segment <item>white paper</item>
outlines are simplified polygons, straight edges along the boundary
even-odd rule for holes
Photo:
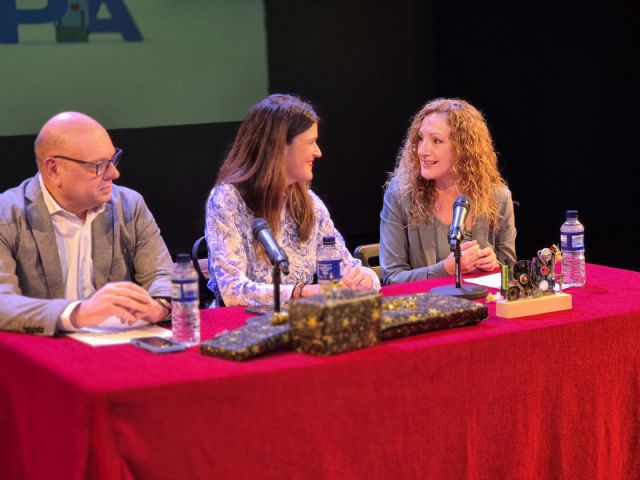
[[[463,278],[464,282],[476,284],[496,289],[500,289],[501,285],[501,273],[499,272],[497,273],[491,274],[480,277],[472,278]]]
[[[501,288],[501,273],[499,272],[480,277],[472,278],[464,278],[463,280],[464,282],[476,284],[485,286],[490,288],[499,289]],[[554,287],[554,292],[559,292],[559,284],[556,283]],[[563,291],[571,287],[563,285]]]
[[[170,330],[144,322],[144,326],[136,328],[127,328],[123,329],[122,325],[118,322],[119,326],[114,327],[105,326],[104,321],[101,326],[90,328],[84,328],[77,332],[69,333],[68,336],[86,344],[93,346],[105,346],[129,343],[132,338],[141,337],[159,336],[166,338],[171,337],[172,332]]]
[[[118,316],[112,315],[98,325],[93,327],[88,327],[82,330],[85,331],[95,331],[99,332],[121,330],[127,330],[133,328],[137,328],[144,327],[149,325],[149,323],[143,320],[139,319],[134,323],[130,325],[125,322],[122,322]]]

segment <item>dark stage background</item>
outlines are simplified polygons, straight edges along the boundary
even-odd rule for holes
[[[565,209],[578,209],[586,230],[588,262],[640,270],[640,256],[631,237],[639,230],[636,165],[638,159],[637,116],[639,8],[635,2],[613,1],[596,6],[507,2],[385,1],[266,1],[270,92],[294,92],[313,102],[322,118],[319,142],[325,156],[315,166],[314,190],[325,200],[336,223],[352,250],[358,243],[377,242],[384,183],[411,117],[426,100],[442,95],[467,99],[485,113],[494,137],[503,172],[520,207],[516,210],[519,258],[531,257],[537,249],[557,242]],[[192,243],[203,231],[204,202],[220,164],[234,136],[237,123],[117,130],[111,132],[115,144],[124,149],[120,183],[141,191],[155,215],[172,254],[189,251]],[[0,192],[36,172],[32,149],[33,136],[0,137]]]

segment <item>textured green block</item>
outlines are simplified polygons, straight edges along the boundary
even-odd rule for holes
[[[223,333],[200,344],[200,352],[205,355],[240,361],[245,360],[280,347],[289,346],[291,338],[289,324],[271,325],[269,314],[255,319],[248,325]]]
[[[339,333],[328,334],[318,338],[299,337],[294,343],[294,346],[297,351],[318,355],[332,355],[369,347],[377,345],[380,339],[380,334],[379,327],[372,326],[367,329],[362,331],[350,331]]]
[[[388,339],[402,337],[430,331],[476,324],[488,317],[488,309],[486,305],[465,299],[429,293],[422,293],[411,295],[393,296],[384,298],[381,323],[381,339]]]
[[[379,342],[380,325],[382,298],[380,294],[372,291],[363,292],[346,289],[339,289],[327,295],[321,295],[296,299],[289,304],[289,317],[292,341],[295,349],[302,352],[323,355],[330,355],[375,345]]]

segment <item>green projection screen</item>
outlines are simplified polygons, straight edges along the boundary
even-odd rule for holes
[[[240,121],[251,106],[268,93],[266,32],[263,2],[258,0],[0,0],[0,135],[35,134],[48,118],[60,111],[77,110],[95,117],[108,128],[124,128]]]

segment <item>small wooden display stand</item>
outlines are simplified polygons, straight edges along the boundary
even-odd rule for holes
[[[513,301],[501,300],[496,301],[496,316],[504,318],[514,318],[571,309],[572,307],[572,295],[564,293],[556,293],[556,294],[544,296],[536,298],[526,298]]]

